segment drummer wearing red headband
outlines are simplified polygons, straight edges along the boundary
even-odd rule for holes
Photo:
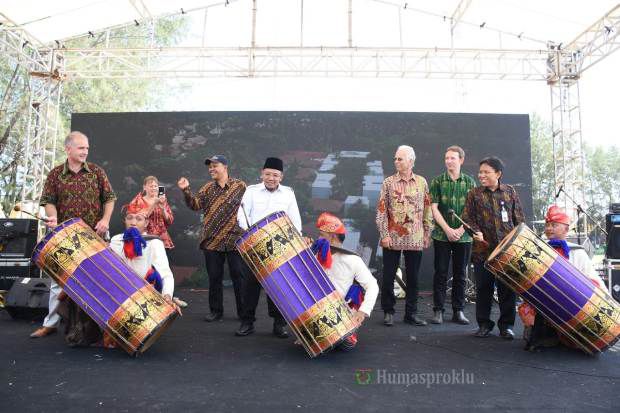
[[[131,268],[140,276],[152,284],[157,291],[161,293],[168,302],[176,307],[172,300],[174,289],[174,278],[168,260],[163,241],[156,236],[148,235],[146,231],[149,221],[148,216],[151,208],[145,203],[130,203],[125,209],[124,225],[126,229],[124,233],[116,235],[110,240],[110,248]]]
[[[557,253],[567,259],[580,271],[589,278],[592,282],[600,287],[604,286],[603,282],[596,272],[592,264],[588,255],[582,246],[575,244],[566,241],[570,224],[570,218],[562,209],[554,205],[548,209],[545,219],[545,234],[548,239],[548,243],[555,249]],[[526,349],[532,351],[542,347],[550,347],[559,344],[561,338],[553,327],[547,323],[541,315],[537,314],[534,308],[527,303],[520,305],[518,313],[526,327],[524,331],[524,337],[526,340]]]
[[[318,217],[316,226],[319,230],[320,238],[314,242],[312,249],[336,289],[345,299],[353,310],[353,318],[355,322],[361,325],[365,319],[369,317],[378,296],[379,288],[376,280],[372,275],[360,257],[354,252],[344,249],[342,245],[346,235],[346,230],[342,221],[332,214],[325,212]],[[357,333],[353,333],[345,338],[337,347],[344,351],[350,351],[357,345]]]

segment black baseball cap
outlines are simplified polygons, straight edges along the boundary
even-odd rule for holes
[[[205,165],[209,165],[212,162],[218,162],[223,164],[224,165],[228,165],[228,161],[226,157],[222,155],[214,155],[206,159],[205,160]]]

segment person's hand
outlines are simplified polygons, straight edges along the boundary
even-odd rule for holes
[[[161,194],[163,195],[159,195],[156,201],[163,209],[164,204],[165,204],[167,199],[165,194]]]
[[[101,219],[96,225],[94,229],[98,235],[103,237],[108,230],[109,228],[109,221],[105,220],[106,219]]]
[[[190,186],[189,182],[186,177],[182,177],[178,180],[177,185],[181,190],[184,190]]]
[[[48,217],[47,217],[45,222],[45,226],[51,229],[53,229],[58,226],[57,217],[55,216],[50,216]]]
[[[181,316],[183,315],[181,310],[179,306],[174,302],[172,298],[169,294],[166,294],[163,296],[165,301],[172,306],[173,306],[174,310]]]
[[[381,241],[381,246],[385,248],[391,248],[391,239],[389,236],[384,238]]]
[[[450,242],[455,242],[459,240],[461,236],[459,230],[457,229],[448,228],[445,232],[447,237]]]
[[[307,247],[311,247],[313,243],[313,241],[310,237],[304,236],[303,239],[307,246]]]
[[[368,316],[368,315],[361,311],[357,310],[352,315],[352,319],[354,323],[361,326],[362,324]]]
[[[426,235],[426,233],[423,238],[423,248],[425,249],[429,247],[431,242],[431,240],[430,235]]]
[[[482,242],[484,241],[484,238],[482,232],[479,231],[474,233],[473,237],[475,241]]]

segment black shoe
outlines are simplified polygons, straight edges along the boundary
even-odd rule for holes
[[[443,311],[439,310],[435,311],[434,310],[434,314],[433,318],[431,318],[430,322],[433,324],[442,324],[443,322]]]
[[[504,339],[509,340],[513,340],[514,338],[514,333],[511,329],[507,328],[508,329],[504,329],[500,330],[500,336]]]
[[[490,336],[490,334],[491,330],[493,329],[487,326],[480,326],[478,330],[474,333],[474,336],[480,338],[486,338]]]
[[[222,320],[223,316],[223,314],[219,313],[210,313],[204,317],[204,321],[208,322],[212,322]]]
[[[251,334],[255,331],[253,323],[242,323],[238,330],[235,333],[236,336],[247,336]]]
[[[290,336],[289,335],[285,328],[285,325],[279,325],[274,323],[273,328],[273,335],[279,338],[287,338]]]
[[[465,316],[463,312],[463,311],[458,310],[460,311],[455,311],[453,314],[452,321],[459,324],[466,325],[470,324],[470,322]]]
[[[384,316],[384,325],[387,326],[393,326],[393,314],[387,313],[385,313]]]
[[[417,314],[414,314],[410,316],[406,316],[403,321],[408,324],[411,324],[417,326],[426,326],[428,323],[423,319],[417,316]]]

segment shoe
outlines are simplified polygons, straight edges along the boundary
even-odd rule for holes
[[[453,313],[452,321],[459,324],[463,325],[467,325],[471,322],[465,317],[464,312],[459,310],[454,312]]]
[[[204,317],[204,321],[208,322],[212,322],[222,320],[223,316],[223,314],[219,313],[210,313]]]
[[[443,311],[439,310],[435,311],[434,310],[434,314],[433,318],[431,318],[430,322],[433,324],[442,324],[443,322]]]
[[[423,319],[417,316],[417,314],[414,314],[410,316],[406,316],[403,321],[408,324],[414,325],[417,326],[426,326],[428,323]]]
[[[383,322],[385,326],[393,326],[393,314],[387,313],[385,313],[384,316],[384,322]]]
[[[48,327],[41,327],[30,334],[30,338],[41,338],[52,334],[56,332],[58,328]]]
[[[500,336],[504,339],[509,340],[513,340],[514,338],[514,333],[511,329],[507,328],[508,329],[504,329],[500,330]]]
[[[284,325],[280,325],[274,324],[273,327],[273,335],[279,338],[288,338],[289,336],[288,332],[286,330]]]
[[[235,333],[236,336],[247,336],[251,334],[255,331],[253,323],[242,323],[238,330]]]
[[[478,330],[474,333],[474,336],[480,338],[486,338],[490,336],[491,328],[487,326],[480,326]]]

